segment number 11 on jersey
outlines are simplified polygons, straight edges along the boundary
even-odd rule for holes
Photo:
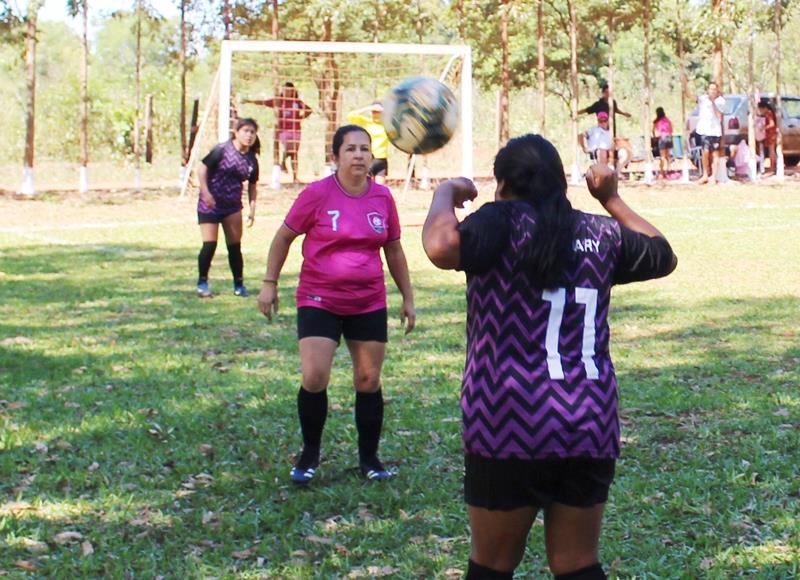
[[[565,379],[559,351],[559,339],[566,301],[566,288],[557,288],[543,291],[542,299],[551,303],[551,307],[548,319],[545,348],[547,353],[547,367],[551,379],[560,380]],[[581,357],[588,379],[599,379],[599,372],[594,361],[596,332],[595,321],[598,294],[597,289],[575,287],[575,302],[585,305]]]

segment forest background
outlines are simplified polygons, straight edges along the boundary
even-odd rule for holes
[[[643,144],[655,106],[664,106],[677,128],[681,121],[681,45],[688,91],[701,94],[711,78],[721,79],[724,93],[746,93],[748,86],[749,49],[752,41],[755,90],[766,94],[776,91],[776,63],[795,61],[800,35],[800,2],[781,0],[780,29],[784,50],[778,53],[774,0],[525,0],[171,0],[130,0],[130,9],[107,12],[93,8],[92,0],[63,0],[69,13],[92,30],[86,37],[87,73],[81,74],[84,40],[80,25],[36,20],[43,1],[0,0],[0,68],[4,82],[0,84],[0,145],[5,154],[0,166],[0,188],[19,181],[22,165],[69,167],[95,162],[132,167],[143,150],[144,100],[152,94],[153,164],[169,177],[177,176],[187,141],[189,108],[195,98],[203,105],[209,96],[222,38],[462,44],[472,46],[477,109],[483,106],[493,114],[477,114],[475,132],[477,149],[491,151],[510,136],[540,130],[562,148],[570,148],[570,112],[588,105],[599,96],[599,83],[610,80],[613,62],[613,90],[621,109],[634,114],[630,119],[619,118],[619,133]],[[800,69],[784,65],[780,78],[782,94],[800,94]],[[35,106],[31,101],[31,38],[35,38]],[[571,76],[571,22],[576,23],[576,70]],[[579,121],[583,129],[593,123],[587,116]],[[86,130],[82,132],[82,114],[86,116]],[[184,15],[166,19],[164,13]]]

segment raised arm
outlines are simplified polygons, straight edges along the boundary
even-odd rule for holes
[[[631,230],[645,235],[649,237],[665,237],[661,232],[627,205],[618,194],[617,174],[604,164],[593,164],[586,174],[586,179],[589,190],[593,197],[598,200],[607,212],[622,225]]]
[[[405,333],[407,334],[413,330],[416,320],[416,314],[413,295],[413,291],[407,261],[400,240],[395,240],[387,243],[384,247],[384,252],[386,259],[388,269],[403,298],[400,314],[401,324],[405,325]]]
[[[427,256],[436,267],[443,269],[455,269],[459,266],[460,256],[460,235],[457,228],[459,223],[454,211],[456,207],[462,207],[466,201],[475,199],[477,195],[477,190],[473,182],[468,179],[461,177],[443,182],[436,189],[422,232],[422,243]]]
[[[677,258],[665,237],[660,231],[630,208],[617,194],[617,174],[604,165],[594,165],[587,173],[587,183],[592,194],[621,226],[622,245],[618,265],[614,275],[614,283],[626,283],[651,279],[665,276],[671,273],[677,267]]]
[[[247,104],[253,104],[265,106],[271,108],[275,106],[275,99],[263,99],[259,100],[255,99],[244,99],[240,102]]]
[[[285,225],[281,225],[274,237],[269,249],[266,272],[258,298],[259,309],[271,322],[273,314],[277,314],[279,301],[278,288],[278,282],[282,268],[288,255],[289,249],[294,239],[299,235]]]

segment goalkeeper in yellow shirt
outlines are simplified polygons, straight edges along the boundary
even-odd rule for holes
[[[369,133],[371,140],[371,151],[374,158],[369,172],[378,184],[385,184],[388,169],[389,140],[381,119],[383,108],[379,101],[375,101],[369,106],[353,111],[347,115],[347,121],[363,128]]]

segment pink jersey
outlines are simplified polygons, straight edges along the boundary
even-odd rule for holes
[[[673,130],[672,125],[670,120],[666,116],[654,121],[655,130],[658,136],[671,136]]]
[[[297,234],[306,234],[302,249],[303,261],[296,297],[298,307],[307,306],[323,308],[336,314],[345,316],[370,312],[386,307],[386,291],[380,249],[388,242],[400,239],[400,225],[396,206],[388,188],[371,181],[367,193],[355,198],[344,191],[334,174],[311,184],[300,193],[285,219],[285,225]]]

